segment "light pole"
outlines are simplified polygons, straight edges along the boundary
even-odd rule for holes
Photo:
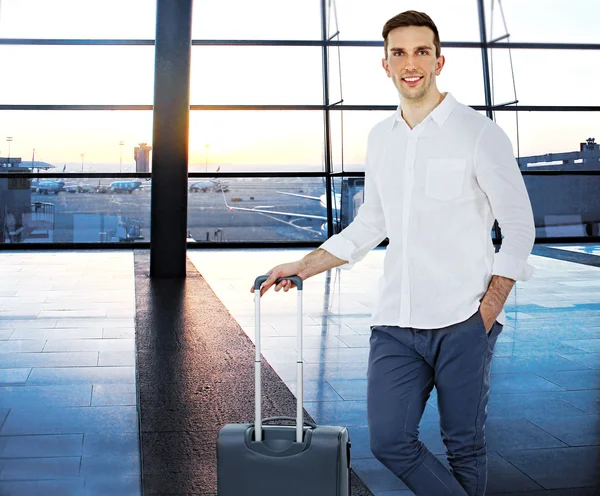
[[[122,153],[124,142],[125,141],[119,141],[120,151],[120,167],[119,171],[121,174],[122,170]]]
[[[7,138],[6,136],[6,140],[8,143],[8,159],[10,159],[10,155],[11,143],[13,141],[13,137],[8,136]]]
[[[82,159],[81,166],[81,172],[83,172],[84,160],[85,154],[81,154],[81,161]]]
[[[205,144],[205,172],[207,172],[208,156],[208,152],[210,145],[211,144],[207,144],[209,143]]]

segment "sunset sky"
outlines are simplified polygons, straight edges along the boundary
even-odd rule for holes
[[[46,46],[0,45],[3,76],[0,80],[0,104],[153,104],[154,47]],[[322,104],[321,51],[318,47],[194,47],[192,53],[191,104]],[[30,160],[34,147],[38,159],[59,165],[80,163],[84,153],[86,163],[118,164],[123,140],[123,164],[133,164],[133,146],[152,140],[152,113],[147,111],[0,111],[0,156],[7,156],[6,136],[12,136],[11,155]],[[191,112],[189,163],[210,164],[308,166],[320,168],[322,162],[323,132],[322,112]],[[0,38],[84,38],[153,39],[155,29],[155,0],[0,0]],[[320,39],[320,0],[289,2],[279,0],[235,1],[195,0],[192,36],[197,39]],[[600,51],[512,50],[517,96],[522,105],[600,105]],[[383,23],[396,13],[413,8],[429,13],[438,25],[442,41],[478,41],[476,0],[375,0],[336,0],[341,40],[379,40]],[[504,0],[502,4],[512,41],[600,43],[600,31],[593,13],[596,0]],[[339,99],[338,62],[341,66],[343,99],[346,104],[396,105],[398,100],[394,87],[381,68],[382,48],[344,48],[338,61],[337,50],[331,50],[332,102]],[[596,113],[519,113],[520,155],[577,150],[580,142],[593,135],[600,141],[600,120]],[[446,65],[437,83],[441,91],[449,91],[465,105],[484,104],[480,51],[476,49],[445,49]],[[362,163],[367,133],[372,125],[387,116],[387,112],[344,112],[344,163],[349,165]],[[493,51],[495,103],[501,103],[515,99],[507,50]],[[497,121],[510,136],[517,152],[515,114],[497,113]],[[334,160],[340,168],[340,115],[333,113]],[[498,4],[495,0],[493,28],[487,34],[496,37],[505,33]],[[487,0],[487,24],[492,20],[491,0]]]

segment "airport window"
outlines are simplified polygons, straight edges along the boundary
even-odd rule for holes
[[[192,50],[191,85],[191,104],[227,104],[231,105],[244,104],[277,105],[318,105],[322,103],[323,93],[321,81],[322,61],[322,51],[320,47],[250,47],[246,46],[226,47],[194,46]]]
[[[301,171],[323,172],[323,120],[321,111],[283,111],[279,110],[265,111],[211,111],[193,110],[190,116],[190,145],[189,156],[190,172],[215,172],[218,167],[222,172]]]
[[[386,75],[381,64],[383,56],[383,47],[341,47],[340,60],[342,64],[338,64],[338,57],[334,50],[330,50],[332,57],[330,64],[330,99],[333,103],[339,99],[339,79],[338,66],[341,70],[343,100],[345,105],[398,105],[398,94],[391,81]],[[447,48],[442,47],[442,53],[446,59],[446,64],[438,80],[438,88],[442,91],[450,91],[458,100],[467,105],[484,105],[485,101],[481,63],[481,50],[475,49]]]
[[[277,0],[195,1],[192,28],[188,200],[188,243],[274,244],[319,243],[348,224],[361,204],[367,137],[373,125],[390,115],[398,105],[397,92],[381,68],[383,23],[401,10],[415,9],[429,13],[438,26],[447,63],[437,85],[480,113],[491,116],[508,134],[532,199],[538,240],[597,240],[600,214],[596,199],[600,174],[599,136],[594,136],[600,107],[594,82],[600,79],[597,61],[600,39],[592,22],[593,0],[554,1],[549,9],[546,0],[483,0],[485,18],[480,17],[479,0],[408,0],[399,8],[396,0],[381,0],[370,4],[360,0],[307,0],[290,6]],[[0,58],[11,75],[0,80],[0,243],[40,244],[145,243],[150,240],[150,216],[156,2],[152,0],[81,2],[74,0],[0,0]],[[558,74],[566,68],[577,80],[569,91]],[[552,163],[543,161],[548,153],[554,154]],[[480,24],[488,37],[482,44]],[[560,202],[551,192],[560,188]]]
[[[386,20],[405,10],[415,10],[429,13],[436,23],[442,40],[447,42],[452,41],[479,42],[479,25],[477,9],[477,0],[454,0],[450,3],[446,0],[410,0],[399,2],[395,0],[379,0],[375,2],[366,2],[362,0],[336,0],[340,37],[344,40],[379,40],[383,24]]]
[[[0,93],[3,103],[81,105],[107,104],[136,105],[140,104],[153,105],[154,59],[154,48],[150,46],[39,46],[8,45],[0,47],[0,59],[19,77],[7,78],[0,78]]]
[[[0,38],[70,39],[154,39],[156,24],[156,0],[104,0],[100,2],[94,2],[75,0],[2,0],[0,16]]]
[[[510,56],[511,54],[517,98],[520,105],[585,106],[600,105],[600,95],[597,89],[597,84],[600,79],[600,51],[588,50],[557,50],[539,49],[535,50],[513,49],[509,52],[507,49],[498,48],[490,50],[490,59],[493,76],[494,104],[502,104],[515,101]],[[570,79],[571,75],[576,82],[576,90],[565,84],[565,78]]]
[[[529,0],[525,1],[517,0],[505,0],[501,2],[497,0],[485,0],[487,33],[490,40],[509,33],[511,42],[579,43],[600,43],[597,27],[597,16],[589,14],[596,12],[598,5],[596,0],[579,0],[575,2],[567,0]]]
[[[197,39],[209,39],[220,40],[224,39],[239,40],[317,40],[321,39],[320,7],[320,0],[304,0],[292,3],[279,0],[230,1],[226,2],[219,0],[195,1],[192,26],[192,38]]]

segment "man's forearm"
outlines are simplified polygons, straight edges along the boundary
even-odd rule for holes
[[[327,251],[319,247],[318,249],[311,252],[301,259],[302,269],[298,275],[304,279],[308,278],[325,271],[345,264],[348,262],[333,255]]]
[[[494,275],[491,280],[486,293],[481,302],[481,311],[482,315],[492,315],[495,319],[500,313],[515,282],[514,280],[500,276]]]

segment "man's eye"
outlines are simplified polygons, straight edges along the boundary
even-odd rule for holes
[[[395,56],[399,56],[403,54],[403,52],[394,52],[393,55]]]
[[[421,50],[417,53],[424,55],[426,55],[429,53],[425,50]]]

